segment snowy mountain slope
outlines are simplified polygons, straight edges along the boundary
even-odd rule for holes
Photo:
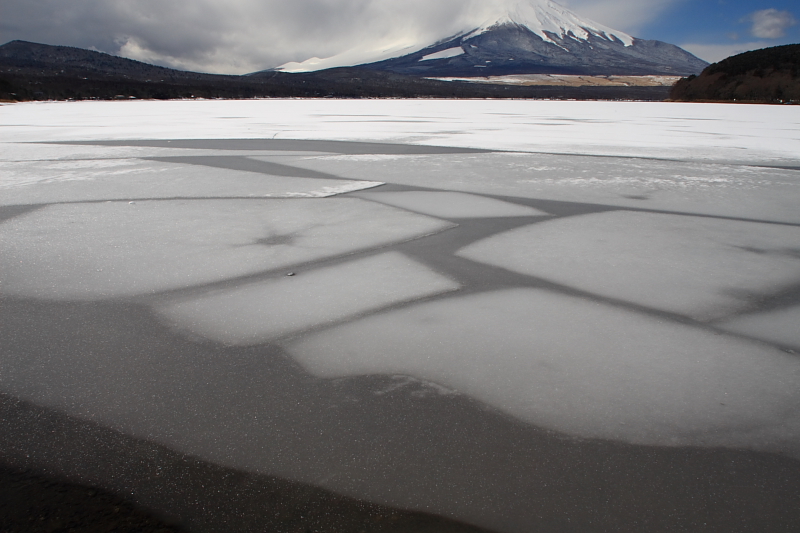
[[[275,70],[287,72],[304,72],[344,66],[359,66],[371,69],[425,76],[492,76],[512,74],[649,75],[686,75],[701,72],[708,64],[676,46],[658,41],[642,40],[592,21],[582,18],[552,0],[522,0],[494,8],[484,22],[430,44],[413,42],[397,43],[379,48],[367,46],[325,59],[312,58],[301,63],[288,63]]]

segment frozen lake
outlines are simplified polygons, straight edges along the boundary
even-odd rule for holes
[[[203,469],[226,468],[256,485],[267,476],[398,509],[420,511],[453,519],[446,531],[468,531],[470,525],[507,533],[538,531],[789,531],[800,522],[800,185],[800,107],[614,102],[371,100],[228,101],[31,103],[0,106],[0,425],[0,454],[10,462],[109,489],[180,519],[198,531],[246,530],[240,516],[251,515],[280,532],[307,522],[285,523],[219,480],[200,491],[204,511],[167,497],[192,480],[174,471],[147,475],[166,452],[192,458]],[[113,454],[105,443],[111,434],[121,443]]]

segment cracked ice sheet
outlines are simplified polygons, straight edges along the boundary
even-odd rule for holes
[[[0,170],[0,205],[19,205],[47,203],[129,199],[207,197],[273,197],[277,198],[324,197],[379,186],[379,182],[282,177],[258,173],[176,163],[155,162],[136,159],[94,159],[80,160],[5,162]]]
[[[800,258],[784,252],[788,249],[800,249],[800,228],[796,227],[696,217],[630,212],[609,212],[546,221],[516,229],[479,241],[460,250],[457,254],[462,257],[565,285],[605,297],[630,302],[655,309],[688,315],[699,320],[719,318],[747,307],[755,296],[769,294],[800,281]]]
[[[494,153],[490,154],[426,155],[408,155],[383,158],[352,156],[317,156],[292,158],[290,164],[310,170],[329,172],[355,179],[372,179],[376,176],[389,183],[493,195],[622,206],[627,207],[800,223],[800,212],[795,203],[800,194],[800,171],[794,170],[737,165],[610,157],[589,157],[569,155]]]
[[[222,289],[200,296],[167,303],[158,307],[159,315],[179,328],[200,336],[229,345],[252,345],[321,325],[340,321],[358,314],[390,305],[456,290],[460,285],[397,252],[389,252],[380,255],[301,273],[297,275],[248,284],[231,289]]]
[[[438,192],[411,191],[407,192],[365,193],[356,194],[358,197],[425,214],[443,218],[473,218],[535,216],[550,216],[546,212],[526,206],[470,194],[451,192]]]
[[[113,202],[49,206],[5,221],[0,227],[0,295],[56,299],[94,299],[141,295],[211,283],[406,240],[438,232],[453,225],[440,220],[357,199],[334,198],[314,200],[195,200],[136,202]]]
[[[405,374],[452,388],[529,423],[581,437],[615,439],[639,444],[724,446],[787,451],[800,457],[800,359],[779,350],[582,299],[535,289],[514,289],[445,299],[376,315],[291,341],[286,345],[292,356],[312,374],[326,378],[374,374]]]
[[[766,312],[743,315],[716,324],[722,329],[755,338],[784,345],[796,347],[800,352],[800,305],[789,308]]]

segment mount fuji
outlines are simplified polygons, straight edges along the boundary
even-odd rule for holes
[[[309,72],[339,67],[353,67],[427,77],[443,77],[447,76],[478,77],[530,74],[555,74],[605,76],[638,76],[651,75],[684,76],[701,72],[709,64],[677,46],[659,41],[639,39],[579,16],[552,0],[521,0],[498,6],[482,24],[467,27],[455,34],[444,36],[434,43],[407,42],[387,47],[363,46],[326,59],[312,58],[300,63],[287,63],[274,70],[286,72]]]

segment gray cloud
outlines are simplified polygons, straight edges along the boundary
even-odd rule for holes
[[[772,8],[757,11],[749,15],[746,20],[752,22],[751,34],[757,38],[776,39],[785,36],[785,30],[797,23],[793,15],[788,11],[779,11],[776,9]]]
[[[290,61],[302,61],[311,57],[329,57],[368,42],[388,43],[404,40],[431,40],[455,32],[472,23],[479,24],[488,1],[504,3],[508,0],[184,0],[0,0],[0,43],[15,39],[89,48],[176,68],[223,73],[244,73],[271,67]],[[562,2],[581,15],[629,33],[657,18],[663,10],[682,0],[571,0]]]

